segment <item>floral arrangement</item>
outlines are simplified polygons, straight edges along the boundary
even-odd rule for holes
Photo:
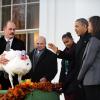
[[[44,91],[59,91],[61,89],[62,85],[59,83],[55,83],[55,84],[48,82],[41,82],[35,83],[37,82],[32,82],[30,81],[32,80],[29,79],[25,80],[25,82],[23,82],[18,85],[16,85],[14,89],[10,88],[8,90],[6,94],[0,95],[0,100],[20,100],[24,99],[27,94],[32,92],[33,91],[37,89]]]

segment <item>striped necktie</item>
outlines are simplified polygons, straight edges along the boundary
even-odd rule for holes
[[[5,50],[8,51],[10,50],[10,41],[7,41],[7,42]]]

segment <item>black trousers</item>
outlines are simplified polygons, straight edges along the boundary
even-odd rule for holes
[[[100,85],[91,85],[89,86],[84,86],[85,93],[86,99],[87,100],[100,100]]]
[[[75,89],[74,87],[73,91],[66,91],[64,94],[65,100],[86,100],[85,94],[83,86],[79,87],[78,87]]]

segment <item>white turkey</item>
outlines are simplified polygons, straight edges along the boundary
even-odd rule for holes
[[[10,61],[5,65],[1,64],[0,66],[0,70],[3,70],[8,73],[10,82],[12,87],[13,88],[14,88],[13,81],[12,75],[13,76],[15,75],[13,74],[18,74],[18,80],[20,84],[21,80],[21,79],[23,75],[27,74],[30,70],[32,65],[31,66],[31,62],[28,56],[28,55],[25,54],[25,52],[17,50],[12,50],[8,51],[4,51],[3,54],[5,54],[5,58],[6,58]]]

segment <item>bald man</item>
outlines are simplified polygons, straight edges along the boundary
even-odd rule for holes
[[[32,68],[29,74],[31,76],[29,76],[33,82],[40,82],[51,81],[55,76],[57,72],[57,58],[55,54],[46,48],[46,41],[45,37],[41,36],[39,36],[39,38],[37,40],[37,44],[35,49],[33,49],[33,51],[29,54],[32,64]]]
[[[25,46],[24,42],[19,39],[16,38],[15,35],[16,26],[13,21],[8,21],[5,25],[3,31],[4,29],[4,34],[0,39],[0,62],[1,64],[5,64],[9,61],[6,59],[5,59],[4,55],[1,55],[6,49],[7,51],[6,46],[7,42],[9,41],[9,49],[18,50],[25,50]],[[4,90],[5,88],[5,90],[9,88],[10,86],[11,88],[11,85],[8,78],[6,77],[5,76],[5,72],[0,71],[0,83],[2,86]],[[17,77],[12,78],[14,79],[13,82],[14,80],[14,85],[18,84]],[[7,77],[7,74],[6,75]]]
[[[24,42],[19,39],[15,38],[15,34],[16,26],[13,21],[8,21],[5,25],[3,29],[4,31],[4,37],[3,35],[0,39],[0,54],[2,54],[5,49],[6,51],[6,45],[9,40],[10,45],[10,49],[19,50],[25,50],[25,46]]]

